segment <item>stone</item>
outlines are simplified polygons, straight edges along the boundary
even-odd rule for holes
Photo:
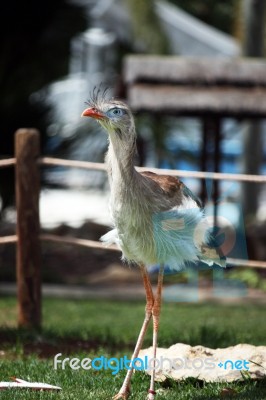
[[[266,377],[266,346],[256,346],[248,344],[240,344],[230,347],[213,349],[202,346],[191,346],[186,344],[178,343],[168,348],[158,348],[156,358],[156,381],[163,381],[167,378],[171,378],[175,380],[182,380],[191,377],[208,382],[219,382],[223,381],[230,382],[247,378],[256,379],[261,379]],[[145,371],[150,374],[153,367],[152,347],[140,351],[139,357],[145,366]]]

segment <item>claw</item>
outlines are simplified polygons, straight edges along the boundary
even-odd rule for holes
[[[155,398],[156,392],[153,390],[149,389],[148,392],[147,400],[154,400]]]
[[[130,390],[128,387],[124,392],[124,390],[115,395],[112,399],[113,400],[117,400],[121,399],[123,400],[127,400],[130,394]]]
[[[117,399],[127,400],[129,396],[129,392],[124,392],[126,393],[119,393],[112,398],[112,400],[119,400]]]

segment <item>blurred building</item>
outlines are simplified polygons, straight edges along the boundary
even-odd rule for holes
[[[125,1],[121,0],[71,0],[72,2],[83,6],[88,18],[88,30],[72,40],[71,45],[71,54],[69,64],[69,75],[60,81],[54,83],[36,96],[52,105],[51,121],[48,130],[50,136],[48,152],[57,153],[58,149],[64,149],[60,156],[93,161],[102,161],[107,146],[105,134],[101,131],[96,129],[94,123],[88,120],[84,121],[80,117],[84,104],[94,89],[102,83],[104,87],[110,87],[110,95],[120,74],[116,68],[120,50],[123,46],[131,52],[143,52],[143,47],[134,35],[133,22]],[[162,29],[168,40],[171,54],[183,56],[230,57],[239,57],[241,48],[234,38],[211,27],[166,1],[158,0],[155,4],[155,11]],[[172,167],[183,169],[198,169],[195,160],[199,159],[199,154],[201,150],[201,143],[199,123],[194,120],[182,119],[178,127],[171,126],[165,141],[165,147],[175,164],[165,158],[157,165],[161,167]],[[224,121],[224,139],[221,147],[224,155],[220,170],[227,172],[239,172],[240,166],[238,160],[242,150],[241,129],[234,121]],[[51,183],[69,185],[79,187],[102,187],[105,183],[105,174],[92,171],[84,171],[73,169],[53,169],[49,170],[46,179]],[[156,156],[154,152],[149,152],[149,164],[156,163]],[[198,181],[192,181],[192,188],[197,190]],[[183,154],[189,153],[188,157],[184,159]]]
[[[76,109],[81,107],[91,90],[102,82],[111,85],[116,75],[115,66],[117,58],[116,43],[124,43],[135,52],[139,51],[139,44],[133,35],[132,23],[129,11],[126,6],[126,2],[121,0],[70,0],[74,3],[80,4],[85,7],[91,27],[86,32],[72,40],[71,47],[71,55],[69,65],[69,76],[63,80],[50,86],[49,95],[55,108],[56,121],[64,118],[67,122],[78,121],[79,114]],[[169,47],[172,54],[187,56],[216,56],[235,57],[240,54],[240,48],[238,44],[233,38],[202,22],[175,6],[165,1],[156,1],[156,13],[163,29],[169,41]]]

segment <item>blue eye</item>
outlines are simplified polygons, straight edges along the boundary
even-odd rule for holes
[[[119,117],[123,116],[126,112],[125,110],[117,107],[115,107],[111,109],[107,112],[107,115],[110,117]]]

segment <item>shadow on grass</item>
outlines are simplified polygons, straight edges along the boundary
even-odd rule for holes
[[[91,335],[91,331],[86,338],[81,332],[75,330],[60,334],[58,331],[43,329],[40,331],[28,330],[20,328],[8,328],[2,327],[0,330],[0,342],[1,346],[0,350],[10,350],[8,352],[26,355],[36,354],[39,358],[48,358],[58,353],[59,349],[62,353],[67,355],[79,352],[97,351],[104,348],[106,352],[111,354],[122,350],[131,352],[133,350],[135,343],[129,340],[125,341],[111,332],[105,329],[101,336],[99,334]],[[201,326],[198,331],[186,337],[179,336],[180,342],[192,345],[197,345],[200,343],[204,346],[212,348],[218,347],[224,347],[237,343],[237,336],[234,332],[222,331],[214,327],[207,327]],[[160,347],[169,347],[169,343],[174,343],[177,338],[167,337],[160,339]],[[150,346],[151,341],[146,338],[144,345]]]
[[[77,332],[69,333],[66,335],[59,335],[58,333],[51,330],[31,331],[19,328],[0,328],[0,342],[1,346],[0,350],[6,350],[10,353],[27,356],[33,354],[40,358],[49,358],[59,352],[67,355],[80,352],[96,351],[103,348],[109,353],[112,353],[122,349],[127,350],[131,350],[135,344],[131,343],[122,343],[119,339],[115,340],[113,336],[106,334],[104,338],[92,337],[85,339],[81,338]]]
[[[266,378],[259,380],[253,380],[249,378],[242,380],[244,381],[226,382],[206,382],[193,378],[188,378],[180,382],[177,382],[172,379],[167,379],[160,384],[162,388],[181,393],[191,393],[193,396],[193,400],[218,400],[222,399],[251,400],[251,399],[262,400],[266,400]]]
[[[79,352],[95,351],[104,349],[108,353],[112,354],[118,351],[126,351],[130,353],[133,349],[135,345],[134,338],[125,337],[123,338],[109,327],[105,326],[104,329],[93,331],[89,329],[84,331],[80,330],[74,328],[70,330],[61,332],[57,329],[50,329],[44,328],[40,331],[28,330],[20,328],[14,328],[0,327],[0,350],[7,350],[11,353],[28,355],[35,354],[41,358],[48,358],[60,352],[67,355]],[[200,325],[193,331],[182,331],[174,333],[165,330],[159,340],[159,347],[168,347],[172,344],[177,342],[187,344],[194,346],[201,345],[209,348],[226,347],[239,343],[238,331],[234,330],[222,329],[211,324],[207,326]],[[144,342],[143,348],[150,346],[152,341],[152,333],[150,328]]]

